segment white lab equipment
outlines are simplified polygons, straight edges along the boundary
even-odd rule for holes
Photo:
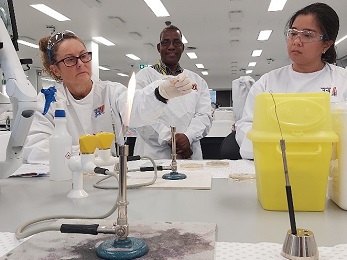
[[[13,118],[12,107],[12,105],[9,98],[7,96],[0,92],[0,123],[2,130],[10,130],[11,122]],[[6,146],[2,146],[4,147],[8,146],[6,142]],[[1,71],[0,69],[0,73],[2,73]],[[1,161],[5,159],[0,160]]]
[[[213,119],[211,128],[207,136],[208,137],[225,137],[229,135],[232,132],[233,126],[235,122],[234,118],[233,109],[232,107],[222,107],[215,109],[213,112]]]
[[[255,81],[252,77],[248,76],[241,76],[241,77],[237,79],[232,81],[232,95],[233,107],[233,111],[235,122],[241,119],[246,99],[249,91],[252,85],[253,85]]]
[[[0,147],[6,147],[9,141],[9,140],[11,133],[10,131],[0,131]],[[4,161],[6,158],[6,151],[4,149],[0,149],[0,161]]]
[[[115,138],[115,134],[108,132],[100,132],[94,135],[97,137],[97,157],[95,158],[95,162],[96,166],[103,167],[104,167],[112,171],[114,169],[114,165],[118,162],[118,158],[113,156],[112,155],[111,151],[111,147],[114,143],[113,142]]]
[[[87,192],[86,193],[83,187],[83,172],[85,172],[87,168],[91,168],[95,167],[95,164],[93,164],[94,158],[94,154],[83,154],[80,156],[73,156],[69,161],[69,168],[71,169],[72,173],[72,188],[70,192],[68,193],[67,197],[73,199],[80,198],[84,198],[89,196]],[[88,167],[91,165],[93,167]],[[87,172],[91,172],[93,171],[89,171]]]
[[[119,163],[119,158],[111,156],[111,150],[110,148],[115,138],[115,134],[108,132],[101,132],[94,135],[84,135],[80,136],[79,141],[81,154],[78,156],[74,156],[69,159],[68,165],[72,172],[72,189],[66,197],[74,199],[87,197],[88,195],[83,188],[83,173],[97,173],[96,169],[99,168],[102,173],[105,174],[104,169],[108,169],[109,171],[113,171]],[[103,168],[98,167],[103,165]]]
[[[329,198],[337,204],[340,208],[347,210],[347,102],[340,102],[338,103],[331,103],[332,117],[333,124],[333,128],[339,138],[339,142],[334,143],[333,150],[329,180],[328,185],[328,194]]]
[[[94,162],[95,160],[95,155],[94,153],[98,142],[98,138],[94,135],[84,135],[79,138],[81,156],[74,156],[69,160],[68,165],[72,172],[72,189],[67,196],[67,197],[72,199],[88,197],[88,194],[84,191],[83,186],[83,173],[93,173],[96,166]]]
[[[65,112],[65,110],[61,109],[58,105],[55,111],[54,123],[55,127],[54,128],[53,133],[49,138],[49,152],[50,180],[57,181],[68,180],[72,180],[72,173],[68,165],[70,157],[72,156],[72,136],[68,133],[66,125],[67,123]]]
[[[212,122],[212,126],[207,137],[225,137],[229,135],[232,131],[234,122],[230,120],[213,120]]]
[[[1,115],[5,112],[13,111],[12,110],[12,106],[9,98],[2,93],[0,91],[0,115]]]
[[[0,22],[0,64],[3,71],[6,82],[6,87],[7,93],[11,101],[13,108],[13,117],[14,117],[11,134],[7,147],[5,161],[0,161],[0,166],[1,170],[0,175],[0,179],[6,178],[19,168],[22,163],[23,157],[22,158],[23,147],[30,127],[33,119],[33,115],[36,107],[36,98],[37,94],[34,88],[28,80],[25,75],[21,64],[10,37],[8,30],[5,25],[11,24],[11,15],[13,21],[15,21],[14,16],[13,7],[11,4],[12,11],[2,17],[3,22]]]
[[[220,107],[216,109],[215,110],[213,114],[213,120],[219,121],[220,120],[229,120],[233,122],[235,121],[233,112],[233,108],[231,107]]]

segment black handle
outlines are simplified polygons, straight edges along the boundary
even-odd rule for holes
[[[154,171],[154,167],[140,167],[140,171],[144,172],[145,171]],[[157,170],[161,171],[162,169],[163,171],[163,167],[161,166],[157,166]]]
[[[89,234],[96,235],[98,234],[97,229],[99,225],[99,224],[84,225],[76,224],[62,224],[60,230],[61,233],[72,233]]]
[[[140,160],[141,158],[141,156],[137,155],[135,156],[127,156],[127,161],[131,161]]]

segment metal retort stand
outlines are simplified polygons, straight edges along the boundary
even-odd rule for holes
[[[176,136],[175,138],[176,132],[176,127],[172,127],[171,125],[172,144],[172,154],[171,170],[173,170],[169,173],[163,175],[162,177],[163,179],[174,180],[185,179],[187,176],[185,174],[179,173],[177,171],[177,163],[176,144]]]
[[[126,187],[127,183],[127,157],[129,153],[129,149],[128,145],[120,145],[119,148],[119,161],[120,165],[119,182],[118,209],[118,215],[117,222],[113,224],[114,226],[116,238],[115,239],[107,240],[100,245],[97,249],[97,255],[104,259],[131,259],[138,258],[148,253],[149,249],[145,241],[141,239],[132,237],[128,237],[128,229],[129,229],[127,217],[127,192]]]

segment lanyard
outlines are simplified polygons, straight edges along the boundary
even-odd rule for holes
[[[161,62],[159,61],[158,60],[157,64],[161,74],[166,76],[167,74],[167,73],[164,67],[163,67]]]

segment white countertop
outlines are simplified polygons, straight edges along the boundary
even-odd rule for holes
[[[271,245],[277,249],[283,243],[286,233],[290,227],[288,212],[265,211],[257,201],[256,184],[249,169],[249,161],[245,162],[241,161],[230,161],[229,167],[221,168],[203,168],[212,173],[212,190],[196,190],[154,189],[144,188],[128,190],[128,217],[130,227],[132,221],[138,220],[149,221],[167,221],[190,222],[217,223],[217,241],[216,248],[216,259],[240,259],[217,257],[222,247],[226,253],[225,248],[234,248],[238,246],[239,250],[248,249],[258,250],[266,248]],[[101,177],[87,174],[84,178],[84,186],[90,197],[79,199],[67,199],[66,194],[71,190],[71,183],[67,181],[56,182],[50,181],[48,177],[34,178],[10,178],[0,181],[1,190],[0,195],[0,206],[1,210],[0,232],[8,232],[13,233],[19,225],[33,218],[57,214],[100,215],[108,211],[115,202],[116,194],[114,190],[102,190],[93,188],[93,183]],[[346,226],[347,213],[327,198],[326,210],[322,212],[296,212],[296,222],[298,228],[305,228],[313,231],[318,247],[329,247],[329,252],[338,251],[337,244],[347,244],[347,224]],[[229,175],[242,175],[242,171],[247,171],[245,180],[235,178],[231,179]],[[116,219],[115,213],[110,218]],[[245,257],[241,259],[253,259]],[[270,259],[265,257],[260,259]]]

